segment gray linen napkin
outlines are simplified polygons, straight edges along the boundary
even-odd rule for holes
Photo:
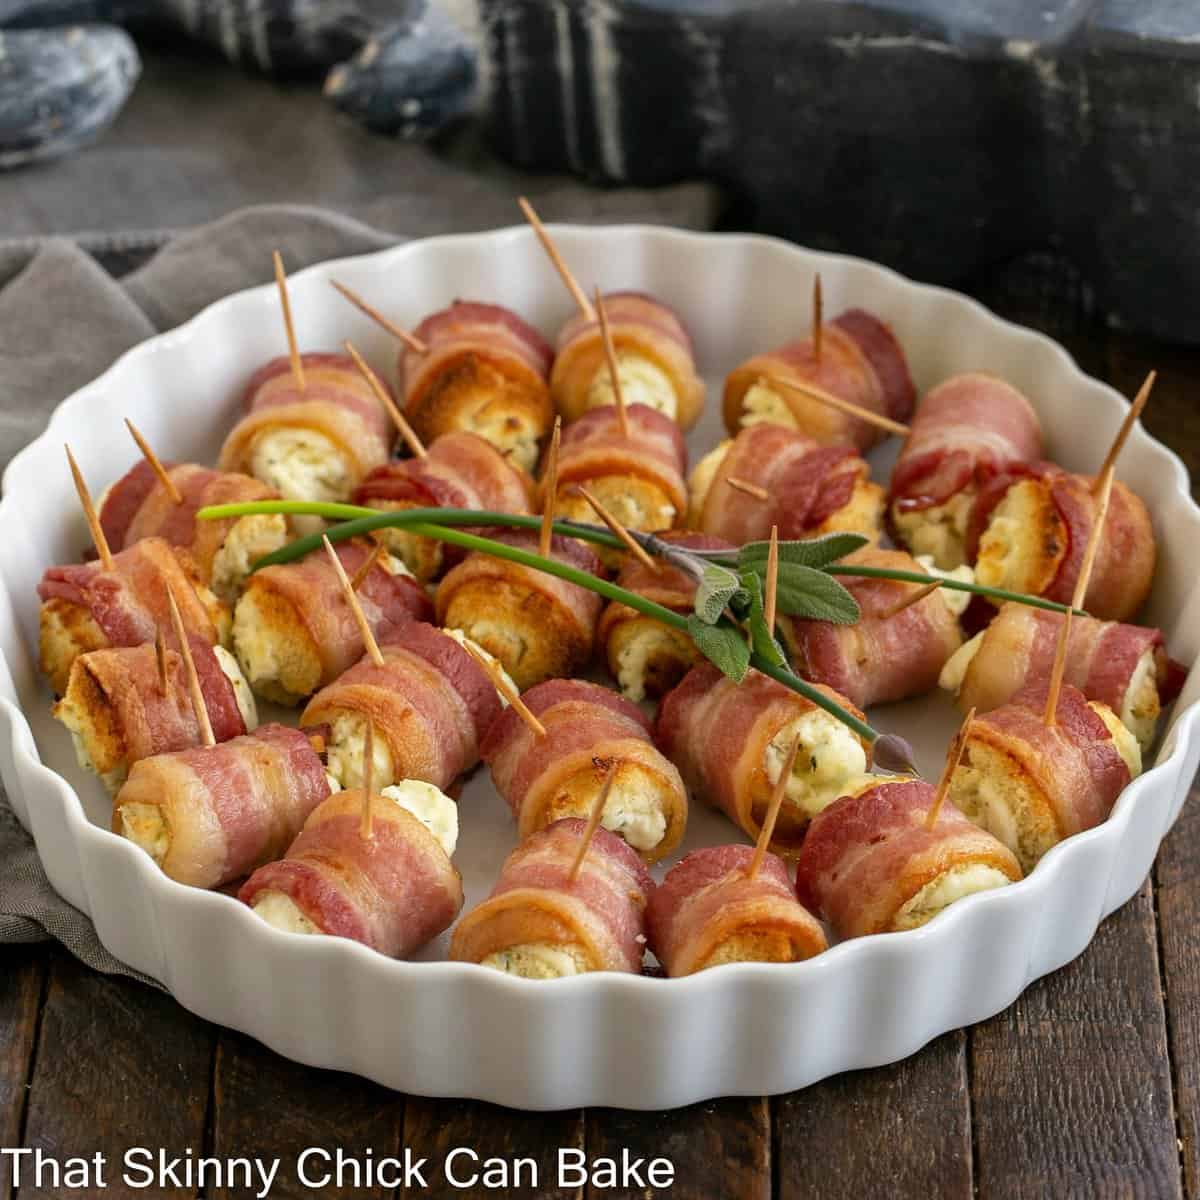
[[[271,271],[266,248],[279,247],[292,270],[324,259],[386,248],[407,236],[515,224],[512,191],[493,185],[440,196],[414,213],[409,196],[398,203],[380,199],[370,206],[377,226],[318,209],[284,205],[243,209],[219,221],[175,236],[147,263],[117,282],[74,242],[60,238],[37,244],[0,244],[0,466],[43,429],[53,408],[66,396],[108,367],[119,354],[157,331],[173,327],[222,295],[269,280]],[[117,961],[100,944],[91,921],[59,897],[48,883],[32,842],[0,794],[0,943],[58,939],[80,960],[99,971],[145,978]],[[716,209],[714,193],[705,187],[685,185],[653,192],[600,192],[572,186],[536,194],[536,203],[545,218],[584,221],[647,221],[701,228],[711,225]]]

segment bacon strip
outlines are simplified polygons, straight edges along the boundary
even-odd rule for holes
[[[455,961],[480,962],[493,953],[528,943],[551,942],[578,946],[588,956],[590,969],[640,973],[643,955],[645,909],[655,887],[641,860],[621,839],[598,827],[576,879],[568,880],[587,822],[577,819],[563,819],[527,838],[507,858],[490,897],[465,916],[453,932],[449,956]]]
[[[917,398],[904,353],[888,326],[863,310],[851,309],[823,326],[821,357],[817,361],[810,336],[751,358],[734,369],[726,380],[723,408],[726,426],[732,434],[739,430],[746,393],[761,380],[777,379],[810,385],[900,422],[907,421]],[[865,452],[887,436],[875,426],[797,393],[787,394],[788,407],[801,418],[801,430],[821,444],[849,444]]]
[[[694,667],[677,687],[665,697],[659,711],[655,735],[665,754],[678,766],[691,794],[702,796],[756,840],[772,789],[765,765],[767,747],[784,726],[814,709],[813,703],[756,670],[749,671],[739,685],[710,663],[704,662]],[[786,804],[779,817],[771,849],[785,857],[794,855],[803,837],[805,822],[787,811]],[[854,712],[854,706],[827,687],[818,687]]]
[[[1021,879],[1021,868],[1012,853],[993,836],[973,824],[949,802],[944,802],[932,829],[924,825],[937,790],[923,780],[885,781],[854,796],[843,796],[814,818],[799,856],[797,888],[801,902],[826,918],[840,940],[893,930],[900,910],[924,887],[955,866],[977,864],[995,868],[1014,881]]]
[[[583,788],[589,799],[608,773],[632,764],[654,781],[656,794],[665,801],[666,830],[661,842],[645,856],[655,862],[676,846],[683,836],[687,818],[687,796],[677,769],[654,747],[649,721],[637,706],[609,689],[583,680],[557,679],[538,684],[521,697],[546,730],[545,737],[534,733],[510,707],[503,713],[488,732],[481,749],[483,760],[489,765],[496,789],[508,804],[517,823],[518,837],[525,838],[556,820],[575,788]]]
[[[691,853],[672,868],[652,896],[647,911],[647,933],[650,948],[671,978],[687,975],[712,965],[711,960],[727,942],[756,937],[787,938],[793,961],[807,959],[827,948],[826,936],[815,918],[796,900],[784,861],[768,853],[753,881],[746,874],[755,851],[747,845],[705,847]]]
[[[1007,602],[989,625],[965,673],[958,697],[961,707],[986,712],[999,707],[1024,690],[1048,687],[1062,622],[1062,615]],[[1164,705],[1174,698],[1170,686],[1179,673],[1170,670],[1161,630],[1083,617],[1072,618],[1064,679],[1091,700],[1101,701],[1120,714],[1136,667],[1146,651],[1155,654],[1160,702]]]
[[[821,527],[850,503],[858,482],[869,480],[870,467],[851,446],[822,446],[804,434],[782,425],[764,423],[746,427],[737,434],[716,472],[696,523],[701,530],[737,545],[768,537],[772,524],[778,526],[780,539],[802,539],[823,531]],[[769,492],[767,501],[748,495],[728,484],[730,478],[755,484]]]
[[[890,500],[899,512],[941,505],[962,489],[985,483],[1000,472],[1016,464],[1031,463],[1041,458],[1043,446],[1040,422],[1028,399],[1016,388],[997,377],[977,372],[952,377],[928,392],[917,409],[910,432],[900,452],[891,480]]]
[[[278,603],[286,606],[319,654],[322,670],[319,687],[330,683],[353,665],[366,651],[359,627],[345,599],[341,584],[324,550],[318,549],[300,560],[266,567],[252,575],[245,594],[269,592]],[[430,620],[432,606],[422,587],[405,574],[393,575],[377,561],[355,590],[376,641],[387,641],[412,620]],[[337,543],[335,550],[348,576],[353,577],[372,551],[365,542],[354,540]]]
[[[676,423],[684,429],[692,428],[703,409],[705,386],[696,371],[692,341],[679,316],[668,306],[644,293],[626,291],[607,293],[602,299],[615,350],[645,358],[660,368],[670,379],[677,401]],[[552,394],[565,422],[578,421],[588,409],[588,395],[597,373],[607,368],[599,320],[590,321],[578,312],[560,330],[551,381]]]
[[[882,616],[921,585],[866,577],[838,576],[860,605],[861,620],[849,626],[785,616],[781,620],[784,639],[797,672],[812,682],[825,684],[861,708],[921,695],[936,688],[941,668],[963,641],[958,621],[940,589],[886,619]],[[844,559],[844,563],[918,572],[922,567],[905,552],[865,547]]]
[[[470,406],[491,395],[492,402],[527,418],[540,436],[550,428],[554,415],[547,382],[554,353],[539,333],[512,311],[501,306],[456,300],[450,307],[426,317],[413,333],[428,347],[424,355],[405,348],[399,362],[406,413],[419,436],[429,444],[443,434],[462,427],[473,414]]]
[[[558,471],[559,490],[605,476],[631,476],[656,485],[669,499],[680,522],[686,515],[688,498],[686,482],[687,454],[679,424],[644,404],[631,404],[627,410],[629,437],[622,435],[615,406],[607,406],[589,410],[567,427],[562,437]]]
[[[197,572],[186,550],[178,549],[159,537],[144,538],[113,555],[113,571],[106,571],[100,561],[49,567],[37,589],[42,602],[58,597],[87,610],[111,646],[133,646],[154,640],[159,627],[174,644],[166,589],[170,588],[175,595],[186,630],[213,645],[219,640],[218,630],[206,605],[196,593]]]
[[[111,550],[119,550],[143,538],[157,536],[190,552],[204,580],[210,580],[214,558],[240,517],[198,521],[195,515],[200,508],[210,505],[239,503],[278,498],[278,492],[249,475],[218,471],[194,464],[164,464],[183,501],[175,504],[146,460],[139,460],[109,491],[99,516]]]
[[[283,854],[315,807],[330,794],[324,766],[302,731],[273,723],[251,733],[211,747],[200,747],[143,759],[135,764],[114,802],[113,829],[120,834],[124,809],[159,809],[170,841],[160,865],[165,874],[178,882],[206,888],[222,887]]]
[[[378,795],[372,797],[372,836],[364,839],[360,830],[364,793],[358,790],[336,793],[313,811],[283,859],[259,868],[241,888],[237,897],[250,907],[263,892],[285,894],[323,934],[352,939],[394,959],[407,956],[449,927],[463,905],[462,879],[436,838],[419,820],[394,801]]]
[[[301,393],[296,387],[286,355],[272,360],[257,371],[246,386],[243,403],[247,412],[226,438],[217,464],[224,471],[248,471],[253,444],[259,433],[278,428],[307,428],[328,437],[346,457],[353,478],[359,480],[389,457],[391,435],[387,414],[349,355],[309,353],[302,355],[307,385]]]
[[[478,764],[480,743],[503,709],[487,674],[460,644],[433,626],[415,620],[394,631],[380,647],[386,662],[379,668],[366,656],[312,698],[300,719],[305,726],[333,721],[339,713],[354,712],[369,720],[387,741],[396,779],[421,779],[446,791],[458,776]]]

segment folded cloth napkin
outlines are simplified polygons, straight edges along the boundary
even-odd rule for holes
[[[270,279],[269,248],[279,248],[292,270],[329,258],[377,250],[415,235],[435,232],[427,209],[410,221],[409,205],[378,201],[371,207],[376,226],[321,210],[288,205],[243,209],[215,223],[177,235],[144,265],[117,281],[74,241],[56,238],[36,246],[0,244],[0,466],[43,429],[53,408],[67,395],[106,369],[119,354],[156,332],[173,327],[223,295]],[[100,971],[142,977],[113,958],[98,941],[92,922],[53,892],[30,839],[0,795],[0,943],[58,939],[83,962]],[[717,211],[712,191],[701,186],[685,185],[653,192],[595,191],[572,185],[535,197],[544,217],[582,221],[646,221],[701,228],[711,225]],[[442,231],[492,227],[512,222],[512,197],[485,190],[441,197]]]

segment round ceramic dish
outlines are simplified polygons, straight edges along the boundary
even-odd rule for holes
[[[677,981],[603,974],[536,983],[444,960],[444,937],[414,962],[392,962],[352,942],[278,934],[228,896],[189,889],[165,879],[144,853],[107,831],[109,806],[97,782],[76,767],[68,737],[49,717],[50,694],[36,672],[37,583],[46,564],[77,559],[87,539],[61,451],[68,438],[95,492],[127,469],[134,455],[120,418],[132,417],[163,456],[210,461],[232,421],[241,385],[258,364],[284,349],[276,295],[266,286],[217,302],[185,326],[139,346],[57,409],[46,432],[7,468],[0,514],[0,772],[20,819],[31,829],[54,887],[95,921],[102,942],[120,959],[162,981],[183,1005],[209,1019],[246,1032],[299,1062],[355,1072],[409,1093],[480,1098],[532,1110],[596,1104],[657,1110],[719,1095],[786,1092],[836,1072],[895,1061],[947,1030],[986,1018],[1010,1003],[1030,982],[1080,954],[1105,916],[1136,892],[1180,807],[1200,757],[1200,682],[1191,678],[1153,767],[1127,789],[1106,824],[1053,849],[1024,882],[960,902],[922,929],[846,942],[801,965],[728,965]],[[646,289],[677,308],[692,332],[710,389],[707,416],[690,440],[693,459],[719,439],[719,380],[737,361],[805,331],[813,272],[822,272],[827,313],[860,304],[893,324],[921,390],[960,370],[991,370],[1033,397],[1055,457],[1072,469],[1095,467],[1121,420],[1125,403],[1113,390],[1083,375],[1066,353],[1044,337],[1001,321],[973,302],[861,261],[814,253],[765,238],[688,234],[660,228],[557,228],[559,247],[587,286]],[[531,232],[516,230],[438,238],[304,271],[291,282],[301,346],[333,349],[350,336],[380,369],[394,361],[394,346],[327,285],[336,276],[408,325],[457,296],[500,300],[552,334],[571,309]],[[1173,656],[1191,664],[1200,649],[1200,593],[1192,594],[1200,520],[1181,461],[1138,428],[1121,458],[1120,477],[1144,497],[1154,517],[1162,554],[1146,620],[1164,628]],[[485,772],[476,772],[463,793],[459,863],[471,905],[487,894],[514,839],[511,823]],[[876,725],[908,735],[926,772],[936,775],[958,715],[944,695],[875,712]],[[738,838],[733,826],[696,803],[684,850]]]

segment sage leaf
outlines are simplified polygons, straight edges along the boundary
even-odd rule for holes
[[[829,534],[818,538],[807,540],[781,541],[778,547],[780,564],[790,563],[819,569],[844,557],[868,543],[868,539],[861,534],[844,532]],[[750,567],[765,569],[769,548],[769,541],[757,541],[744,544],[738,554],[738,568]]]
[[[860,614],[859,606],[849,591],[835,578],[817,569],[794,563],[780,563],[777,592],[777,608],[781,613],[802,618],[827,621],[837,624],[852,624],[858,621]]]
[[[749,597],[749,608],[748,619],[754,653],[774,666],[786,668],[789,666],[785,652],[776,639],[773,630],[768,629],[766,619],[763,581],[752,571],[746,571],[741,574],[743,586]]]
[[[694,599],[694,613],[707,625],[715,625],[731,600],[740,588],[740,581],[737,575],[727,568],[707,562]]]
[[[688,616],[688,632],[702,654],[725,675],[734,681],[740,683],[748,670],[750,661],[750,649],[744,637],[736,627],[726,620],[717,624],[708,624],[695,614]]]

